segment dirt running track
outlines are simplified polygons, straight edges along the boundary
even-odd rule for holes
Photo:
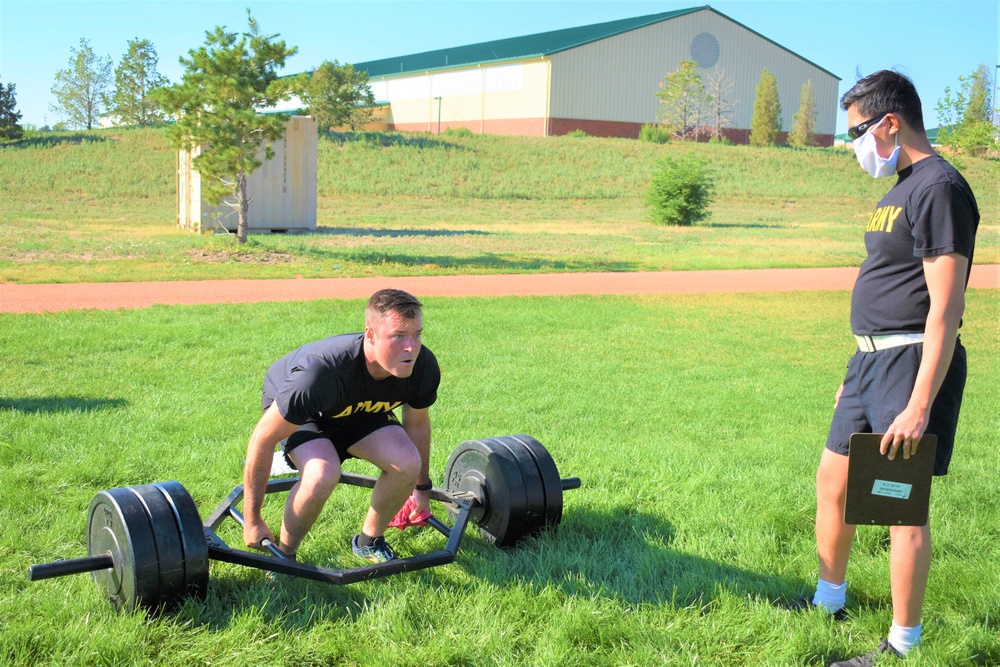
[[[0,313],[37,313],[89,308],[98,309],[140,308],[160,304],[191,304],[240,303],[341,298],[366,298],[379,288],[392,287],[406,290],[418,296],[502,296],[598,294],[626,295],[733,292],[774,292],[804,290],[851,290],[857,274],[857,267],[841,268],[612,273],[511,274],[495,275],[305,279],[56,284],[0,284]],[[1000,265],[974,266],[969,286],[976,288],[1000,288]]]

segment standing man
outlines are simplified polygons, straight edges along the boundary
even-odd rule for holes
[[[818,470],[816,532],[820,579],[811,604],[842,618],[846,599],[846,570],[856,526],[844,524],[849,436],[855,432],[884,432],[880,451],[890,459],[912,456],[923,433],[934,433],[939,440],[933,475],[947,474],[966,377],[966,355],[958,336],[965,304],[964,295],[972,262],[979,215],[974,195],[963,177],[931,148],[924,131],[920,99],[910,79],[894,71],[879,71],[858,81],[840,100],[850,126],[849,132],[860,165],[874,178],[898,175],[897,181],[872,212],[865,230],[866,255],[852,293],[851,325],[860,349],[849,361],[845,379],[838,392],[832,424]],[[882,654],[905,655],[920,642],[922,607],[931,560],[930,525],[890,527],[890,569],[893,621],[888,637],[875,650],[846,661],[833,666],[862,667],[874,664]]]
[[[351,540],[355,555],[375,563],[397,558],[383,537],[385,529],[412,492],[417,512],[428,511],[430,430],[429,408],[435,401],[440,378],[438,363],[429,349],[421,345],[422,305],[414,296],[399,290],[386,289],[375,293],[368,301],[364,332],[331,337],[305,345],[274,362],[265,375],[262,403],[263,415],[250,437],[244,473],[244,541],[249,547],[262,548],[262,541],[275,538],[260,516],[275,448],[280,443],[287,461],[300,472],[300,479],[289,492],[277,546],[292,559],[339,480],[343,461],[357,456],[381,469],[361,532]],[[402,424],[392,411],[402,405]]]

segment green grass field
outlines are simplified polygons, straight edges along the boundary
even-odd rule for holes
[[[305,341],[361,327],[361,301],[177,307],[0,316],[0,650],[0,663],[14,665],[652,665],[818,665],[872,648],[891,623],[887,532],[880,528],[860,529],[849,574],[851,620],[839,625],[820,615],[786,611],[781,605],[815,585],[814,475],[843,367],[852,350],[846,292],[693,296],[425,299],[425,341],[442,362],[443,382],[433,413],[432,473],[439,480],[449,453],[465,439],[520,433],[535,435],[552,453],[564,476],[580,476],[583,487],[566,493],[563,524],[514,550],[500,552],[470,531],[454,564],[342,588],[284,577],[271,582],[260,571],[213,562],[208,599],[159,618],[114,613],[87,575],[28,583],[25,568],[33,563],[84,555],[87,503],[99,490],[171,479],[181,480],[206,514],[239,482],[246,441],[258,415],[261,376],[271,360]],[[925,611],[924,645],[910,665],[1000,664],[1000,538],[996,376],[1000,373],[1000,294],[972,290],[962,336],[969,350],[970,376],[951,474],[934,485],[931,502],[935,557]],[[333,567],[351,565],[348,544],[367,508],[365,490],[339,488],[300,552],[306,560]],[[390,539],[404,555],[439,548],[441,536],[412,529]],[[264,509],[276,522],[281,501],[272,497]]]
[[[225,235],[198,236],[176,228],[176,157],[160,130],[116,130],[57,135],[0,148],[0,282],[102,282],[113,281],[575,271],[636,271],[797,267],[854,266],[863,259],[860,228],[892,179],[877,181],[862,172],[850,150],[642,143],[634,140],[566,137],[537,138],[484,136],[364,134],[319,141],[318,230],[309,235],[255,235],[241,248]],[[712,164],[717,191],[709,220],[688,229],[652,224],[641,202],[657,159],[690,151]],[[994,161],[966,158],[960,164],[976,193],[982,214],[976,258],[979,263],[1000,263],[1000,173]]]

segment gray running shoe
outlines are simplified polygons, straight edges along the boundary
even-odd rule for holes
[[[391,561],[397,559],[397,555],[393,550],[385,541],[383,536],[376,537],[370,546],[359,546],[358,543],[359,534],[352,539],[352,550],[355,555],[369,562],[375,563]]]

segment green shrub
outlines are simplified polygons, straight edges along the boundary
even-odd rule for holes
[[[470,137],[475,136],[473,132],[470,128],[466,127],[459,127],[457,128],[447,128],[444,133],[445,134],[450,136],[465,137]]]
[[[654,172],[645,197],[645,203],[650,209],[654,221],[669,225],[688,226],[708,216],[707,208],[711,203],[714,185],[707,163],[691,154],[677,158],[666,157],[658,163],[658,168]]]
[[[642,141],[661,144],[670,142],[670,133],[668,129],[661,125],[657,124],[643,124],[639,134],[639,140]]]
[[[564,136],[578,138],[587,137],[589,136],[586,132],[581,129],[575,129]]]
[[[714,136],[709,139],[708,143],[712,145],[727,145],[725,146],[733,145],[732,141],[724,135],[718,137],[714,137]]]

